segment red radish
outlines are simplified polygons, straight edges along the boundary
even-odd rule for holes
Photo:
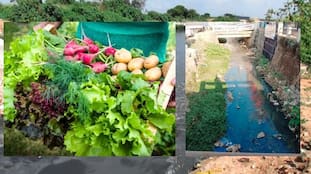
[[[88,47],[86,46],[80,46],[78,45],[74,47],[68,47],[64,49],[64,55],[69,56],[74,56],[74,54],[82,52],[82,53],[87,51],[88,49]]]
[[[81,59],[84,64],[90,65],[93,60],[96,56],[97,54],[82,53],[81,54]]]
[[[78,44],[74,41],[76,40],[71,40],[66,44],[65,48],[78,46]]]
[[[95,73],[99,73],[105,71],[106,68],[108,67],[107,64],[106,64],[102,62],[96,62],[92,64],[91,63],[92,69]]]
[[[80,52],[78,53],[74,56],[76,60],[79,60],[77,61],[82,60],[82,55],[85,54]]]
[[[92,53],[97,53],[99,51],[99,47],[98,46],[94,44],[90,44],[89,46],[88,44],[89,52]]]
[[[71,47],[68,47],[64,49],[64,55],[67,56],[74,56],[75,52],[75,49]]]
[[[104,51],[103,49],[102,51],[100,51],[94,54],[86,53],[82,53],[78,56],[80,56],[80,58],[84,64],[90,65],[93,60],[96,56]]]
[[[75,53],[83,53],[88,51],[88,47],[86,46],[78,46],[76,47],[75,48]]]
[[[109,48],[106,48],[104,54],[107,56],[113,55],[112,56],[115,54],[116,50],[116,49],[112,47],[107,47]]]
[[[83,41],[88,45],[94,44],[94,41],[89,38],[85,36],[84,37]]]

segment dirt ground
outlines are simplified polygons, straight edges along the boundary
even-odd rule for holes
[[[310,163],[311,153],[311,115],[308,113],[311,113],[311,79],[301,79],[300,85],[301,105],[301,118],[302,122],[301,127],[301,148],[302,154],[295,156],[236,156],[211,157],[207,159],[202,161],[197,165],[197,169],[190,173],[192,174],[215,174],[219,173],[224,174],[245,174],[249,173],[264,174],[300,174],[311,173],[311,167]]]

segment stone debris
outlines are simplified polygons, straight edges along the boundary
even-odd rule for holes
[[[280,134],[274,134],[273,137],[279,140],[283,139],[282,138],[282,135]]]
[[[250,162],[250,159],[248,158],[241,158],[237,160],[240,162]]]
[[[264,138],[265,137],[265,133],[263,132],[261,132],[257,134],[257,139]]]
[[[227,97],[230,102],[234,99],[234,98],[231,92],[229,90],[227,93]]]
[[[215,143],[214,144],[215,147],[223,147],[225,144],[219,140],[220,141],[218,141]]]
[[[241,145],[239,144],[234,144],[226,148],[226,151],[229,152],[239,152],[240,148],[241,150]]]

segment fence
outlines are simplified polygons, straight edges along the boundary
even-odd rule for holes
[[[277,46],[277,38],[280,37],[284,37],[288,38],[293,39],[299,42],[300,38],[300,29],[298,24],[297,23],[293,23],[279,22],[278,23],[274,22],[266,23],[266,21],[264,25],[265,29],[265,37],[263,51],[263,55],[269,59],[271,60],[274,54],[275,50]]]

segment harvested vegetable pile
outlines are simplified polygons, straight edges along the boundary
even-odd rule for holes
[[[50,148],[63,148],[73,155],[82,156],[139,156],[162,155],[174,155],[175,147],[175,115],[162,108],[157,102],[157,98],[160,82],[163,78],[161,74],[166,74],[167,68],[160,68],[158,56],[154,55],[145,58],[142,50],[135,48],[128,50],[122,48],[117,50],[111,46],[104,46],[86,37],[82,40],[55,36],[45,31],[36,31],[18,38],[10,43],[10,50],[5,52],[4,111],[4,117],[6,124],[6,128],[14,128],[20,131],[27,137],[34,140],[41,140],[43,144]],[[22,154],[10,154],[14,155],[24,155]]]

